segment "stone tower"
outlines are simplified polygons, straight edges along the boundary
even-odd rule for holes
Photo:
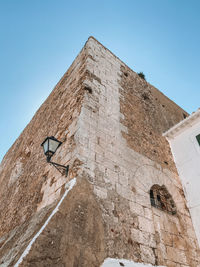
[[[90,37],[76,59],[5,156],[0,167],[0,266],[41,267],[45,266],[74,267],[129,266],[126,260],[130,260],[133,266],[145,266],[146,264],[183,267],[199,267],[199,250],[195,234],[181,184],[168,142],[162,134],[189,115],[155,88],[140,77],[94,38]],[[52,166],[46,163],[44,155],[40,145],[47,136],[54,136],[63,142],[53,157],[54,161],[64,165],[69,164],[69,173],[67,177],[61,174]],[[112,265],[106,265],[108,258],[122,259]]]

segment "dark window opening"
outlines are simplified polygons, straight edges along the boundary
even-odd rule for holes
[[[200,146],[200,134],[196,136],[197,141]]]
[[[162,186],[157,185],[153,185],[150,190],[150,201],[152,206],[169,213],[174,215],[175,213],[176,215],[176,206],[173,200],[171,195],[169,193],[164,185]]]
[[[150,190],[150,197],[151,205],[154,206],[155,206],[155,202],[153,192],[153,190]]]

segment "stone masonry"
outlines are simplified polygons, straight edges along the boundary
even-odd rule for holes
[[[3,159],[0,169],[0,197],[1,201],[0,212],[0,266],[14,266],[32,239],[47,219],[64,193],[70,180],[76,178],[77,183],[64,200],[41,234],[37,238],[19,266],[100,267],[106,257],[130,259],[134,261],[171,267],[200,267],[200,254],[196,238],[182,188],[168,143],[162,133],[183,119],[188,114],[151,85],[141,78],[94,38],[90,37],[82,50],[69,69]],[[67,178],[63,176],[55,169],[46,163],[40,145],[46,136],[54,135],[63,142],[54,156],[54,161],[70,165],[70,171]],[[165,186],[172,198],[176,206],[177,213],[173,215],[150,205],[150,190],[153,185]]]

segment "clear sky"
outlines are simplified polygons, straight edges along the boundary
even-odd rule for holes
[[[22,0],[0,0],[0,139],[0,160],[31,119],[36,111],[68,68],[90,35],[94,36],[136,72],[143,71],[147,80],[183,108],[190,113],[198,109],[200,105],[200,92],[199,88],[200,68],[200,0],[86,0],[36,0],[32,1]]]

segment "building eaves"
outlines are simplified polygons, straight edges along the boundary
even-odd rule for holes
[[[189,116],[168,130],[162,135],[166,137],[166,138],[171,139],[175,137],[177,135],[189,128],[198,122],[199,122],[200,116],[200,108],[195,112],[194,112]]]

